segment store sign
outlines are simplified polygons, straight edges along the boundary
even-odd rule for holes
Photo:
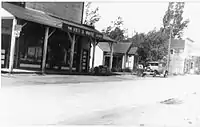
[[[93,31],[86,30],[81,28],[76,27],[65,24],[63,24],[63,30],[64,30],[77,34],[84,36],[87,36],[99,39],[102,39],[103,38],[103,34],[93,32]]]

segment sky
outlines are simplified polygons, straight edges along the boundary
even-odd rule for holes
[[[101,19],[96,24],[96,29],[101,30],[105,28],[111,24],[111,21],[113,21],[119,16],[121,16],[124,22],[124,28],[128,28],[128,35],[131,36],[135,34],[134,31],[141,33],[146,33],[151,30],[156,29],[154,28],[159,29],[162,25],[162,19],[168,6],[168,2],[130,2],[132,1],[126,2],[95,2],[95,0],[92,4],[92,8],[99,7],[99,13],[101,17]],[[185,5],[183,16],[184,19],[188,19],[191,21],[190,22],[187,29],[186,27],[183,38],[189,37],[200,45],[200,31],[199,33],[200,27],[200,2],[186,2]]]
[[[113,21],[119,16],[121,16],[124,22],[124,28],[128,28],[128,35],[131,36],[135,34],[134,31],[141,33],[146,33],[151,30],[155,28],[159,29],[162,25],[162,19],[168,6],[168,2],[166,1],[161,2],[157,1],[157,2],[148,1],[144,2],[130,1],[123,2],[117,1],[108,1],[110,2],[104,1],[99,2],[97,1],[92,1],[92,8],[99,7],[99,13],[101,17],[100,21],[96,23],[96,29],[100,30],[100,31],[105,28],[111,24],[111,21]],[[200,27],[200,1],[195,1],[197,2],[186,2],[185,5],[183,16],[184,19],[189,19],[190,23],[188,24],[188,28],[186,28],[184,34],[184,38],[188,37],[193,40],[200,46],[200,31],[199,33]],[[2,12],[1,15],[3,14]]]

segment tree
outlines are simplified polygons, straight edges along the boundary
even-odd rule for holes
[[[85,14],[84,24],[91,26],[95,26],[95,23],[99,21],[100,20],[99,9],[98,7],[93,10],[92,8],[91,10],[91,6],[92,2],[86,2],[85,7],[85,12],[84,10]]]
[[[169,2],[168,9],[165,14],[163,18],[163,25],[165,32],[169,34],[171,28],[172,30],[172,38],[177,38],[181,39],[181,36],[182,38],[184,27],[185,29],[188,25],[189,21],[188,19],[183,21],[183,16],[182,18],[183,11],[185,4],[184,2]]]
[[[115,40],[120,42],[121,41],[125,40],[126,36],[125,37],[126,29],[121,28],[123,27],[123,22],[122,17],[118,17],[115,21],[112,21],[110,26],[109,26],[105,29],[102,30],[102,32],[111,38]]]
[[[166,35],[162,30],[161,28],[159,31],[154,30],[149,32],[146,36],[146,41],[148,44],[149,51],[148,55],[150,56],[148,56],[149,60],[153,61],[157,61],[162,60],[167,53],[167,41],[168,39]]]
[[[161,60],[166,56],[167,52],[167,41],[168,37],[167,36],[162,29],[161,29],[157,31],[155,30],[150,31],[146,34],[142,33],[137,33],[131,38],[128,40],[132,42],[132,46],[138,48],[137,51],[137,53],[139,57],[139,62],[144,63],[146,63],[148,61],[157,61]]]

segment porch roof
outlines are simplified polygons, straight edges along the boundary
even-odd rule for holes
[[[99,44],[98,42],[98,46],[102,51],[109,52],[110,52],[110,48],[108,43],[100,42]]]
[[[124,53],[122,54],[126,53],[131,45],[131,42],[119,42],[121,43],[117,43],[113,44],[113,52],[116,53]],[[104,43],[100,42],[98,45],[101,50],[106,52],[110,52],[109,44],[108,43]],[[130,50],[128,54],[131,54],[132,53],[132,49],[131,52]]]
[[[114,52],[117,53],[126,53],[131,45],[131,42],[122,42],[120,43],[114,44]]]
[[[117,41],[111,38],[104,34],[103,33],[103,38],[98,41],[101,42],[110,42],[117,43]]]
[[[52,27],[61,28],[62,28],[62,21],[58,19],[52,17],[44,13],[40,12],[27,9],[16,5],[4,2],[2,2],[2,8],[3,8],[9,12],[13,15],[21,19],[27,20],[28,21],[35,22],[41,24],[47,25]]]

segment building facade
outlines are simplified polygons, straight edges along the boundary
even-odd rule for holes
[[[198,49],[196,49],[195,42],[189,38],[187,38],[183,40],[172,40],[171,50],[170,59],[170,67],[169,69],[170,73],[175,74],[181,74],[190,73],[194,73],[195,69],[195,65],[198,66],[196,60],[197,58],[198,60],[198,53],[195,51],[199,50],[200,52],[200,48]],[[200,57],[200,54],[199,55]]]
[[[115,71],[121,71],[126,68],[130,69],[131,70],[133,69],[135,62],[134,57],[136,53],[137,48],[133,47],[131,47],[132,42],[119,42],[114,44],[113,45],[113,53],[112,70]],[[95,59],[94,65],[96,66],[103,65],[109,67],[110,65],[110,52],[109,44],[107,43],[101,42],[96,46]],[[92,55],[91,53],[91,57],[93,57]],[[92,64],[91,62],[90,65]]]

